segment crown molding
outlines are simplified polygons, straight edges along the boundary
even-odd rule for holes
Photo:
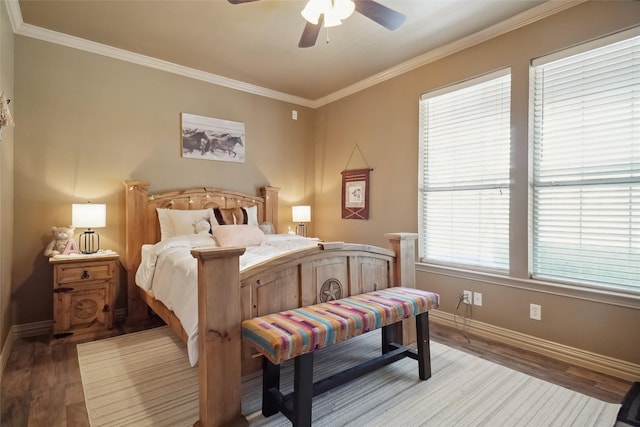
[[[310,107],[312,103],[310,100],[248,83],[176,64],[148,56],[121,49],[62,33],[27,24],[23,22],[17,0],[6,0],[7,8],[13,28],[14,33],[19,35],[33,38],[60,45],[132,63],[202,81],[224,87],[270,98],[303,106]]]
[[[17,33],[18,29],[23,25],[23,21],[19,5],[18,0],[5,0],[4,2],[5,4],[10,23],[11,23],[13,32]]]
[[[486,29],[452,43],[440,47],[339,90],[316,100],[307,99],[256,85],[210,73],[121,49],[24,23],[18,0],[4,0],[14,34],[33,38],[140,65],[229,88],[290,103],[315,109],[373,86],[460,51],[516,29],[527,25],[582,3],[587,0],[551,0]]]
[[[317,108],[338,100],[428,64],[468,48],[550,16],[582,3],[587,0],[550,0],[540,5],[462,39],[434,49],[412,59],[374,75],[314,101],[312,108]]]

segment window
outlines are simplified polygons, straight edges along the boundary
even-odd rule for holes
[[[640,36],[559,59],[554,56],[534,61],[533,140],[533,277],[562,282],[605,285],[640,290]]]
[[[481,267],[489,269],[509,270],[510,102],[510,78],[509,69],[423,95],[420,102],[420,190],[419,211],[420,256],[423,261]]]

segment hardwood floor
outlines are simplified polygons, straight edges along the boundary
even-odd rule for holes
[[[50,345],[48,336],[18,339],[14,344],[0,386],[0,427],[43,426],[78,427],[89,426],[88,422],[75,345],[71,344]],[[607,402],[620,403],[632,383],[609,376],[505,345],[472,337],[469,342],[458,330],[431,322],[431,338],[436,341],[565,387]],[[118,327],[119,333],[127,333],[160,325],[160,321],[155,319],[142,325]]]
[[[443,326],[430,322],[431,339],[521,372],[610,403],[621,403],[627,391],[631,388],[632,382],[577,366],[542,355],[503,344],[478,338],[470,335],[469,340],[454,328]]]

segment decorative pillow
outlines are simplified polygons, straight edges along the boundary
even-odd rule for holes
[[[214,214],[217,224],[215,223],[212,225],[222,225],[241,224],[258,225],[257,212],[257,206],[250,206],[252,207],[236,208],[214,208]]]
[[[157,208],[158,217],[161,231],[161,240],[180,235],[193,234],[195,233],[194,223],[200,220],[206,220],[210,222],[214,219],[213,209],[191,210],[178,210]]]
[[[249,207],[241,208],[246,211],[247,219],[248,219],[247,224],[252,225],[259,225],[258,219],[257,217],[258,207],[256,206],[252,206],[250,207]]]
[[[245,214],[241,208],[214,208],[214,215],[219,225],[246,224],[245,218]]]
[[[273,224],[269,222],[263,222],[263,223],[259,225],[259,227],[263,232],[265,235],[270,234],[275,234],[275,230]]]
[[[212,233],[221,247],[226,247],[235,246],[239,247],[258,246],[264,242],[265,236],[261,229],[257,225],[238,224],[236,225],[229,225],[214,227]]]

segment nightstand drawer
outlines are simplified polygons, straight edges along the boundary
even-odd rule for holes
[[[59,286],[68,283],[110,279],[113,275],[112,267],[114,263],[110,262],[98,263],[94,262],[89,265],[80,266],[72,265],[59,265],[55,267],[56,272],[55,283]]]

